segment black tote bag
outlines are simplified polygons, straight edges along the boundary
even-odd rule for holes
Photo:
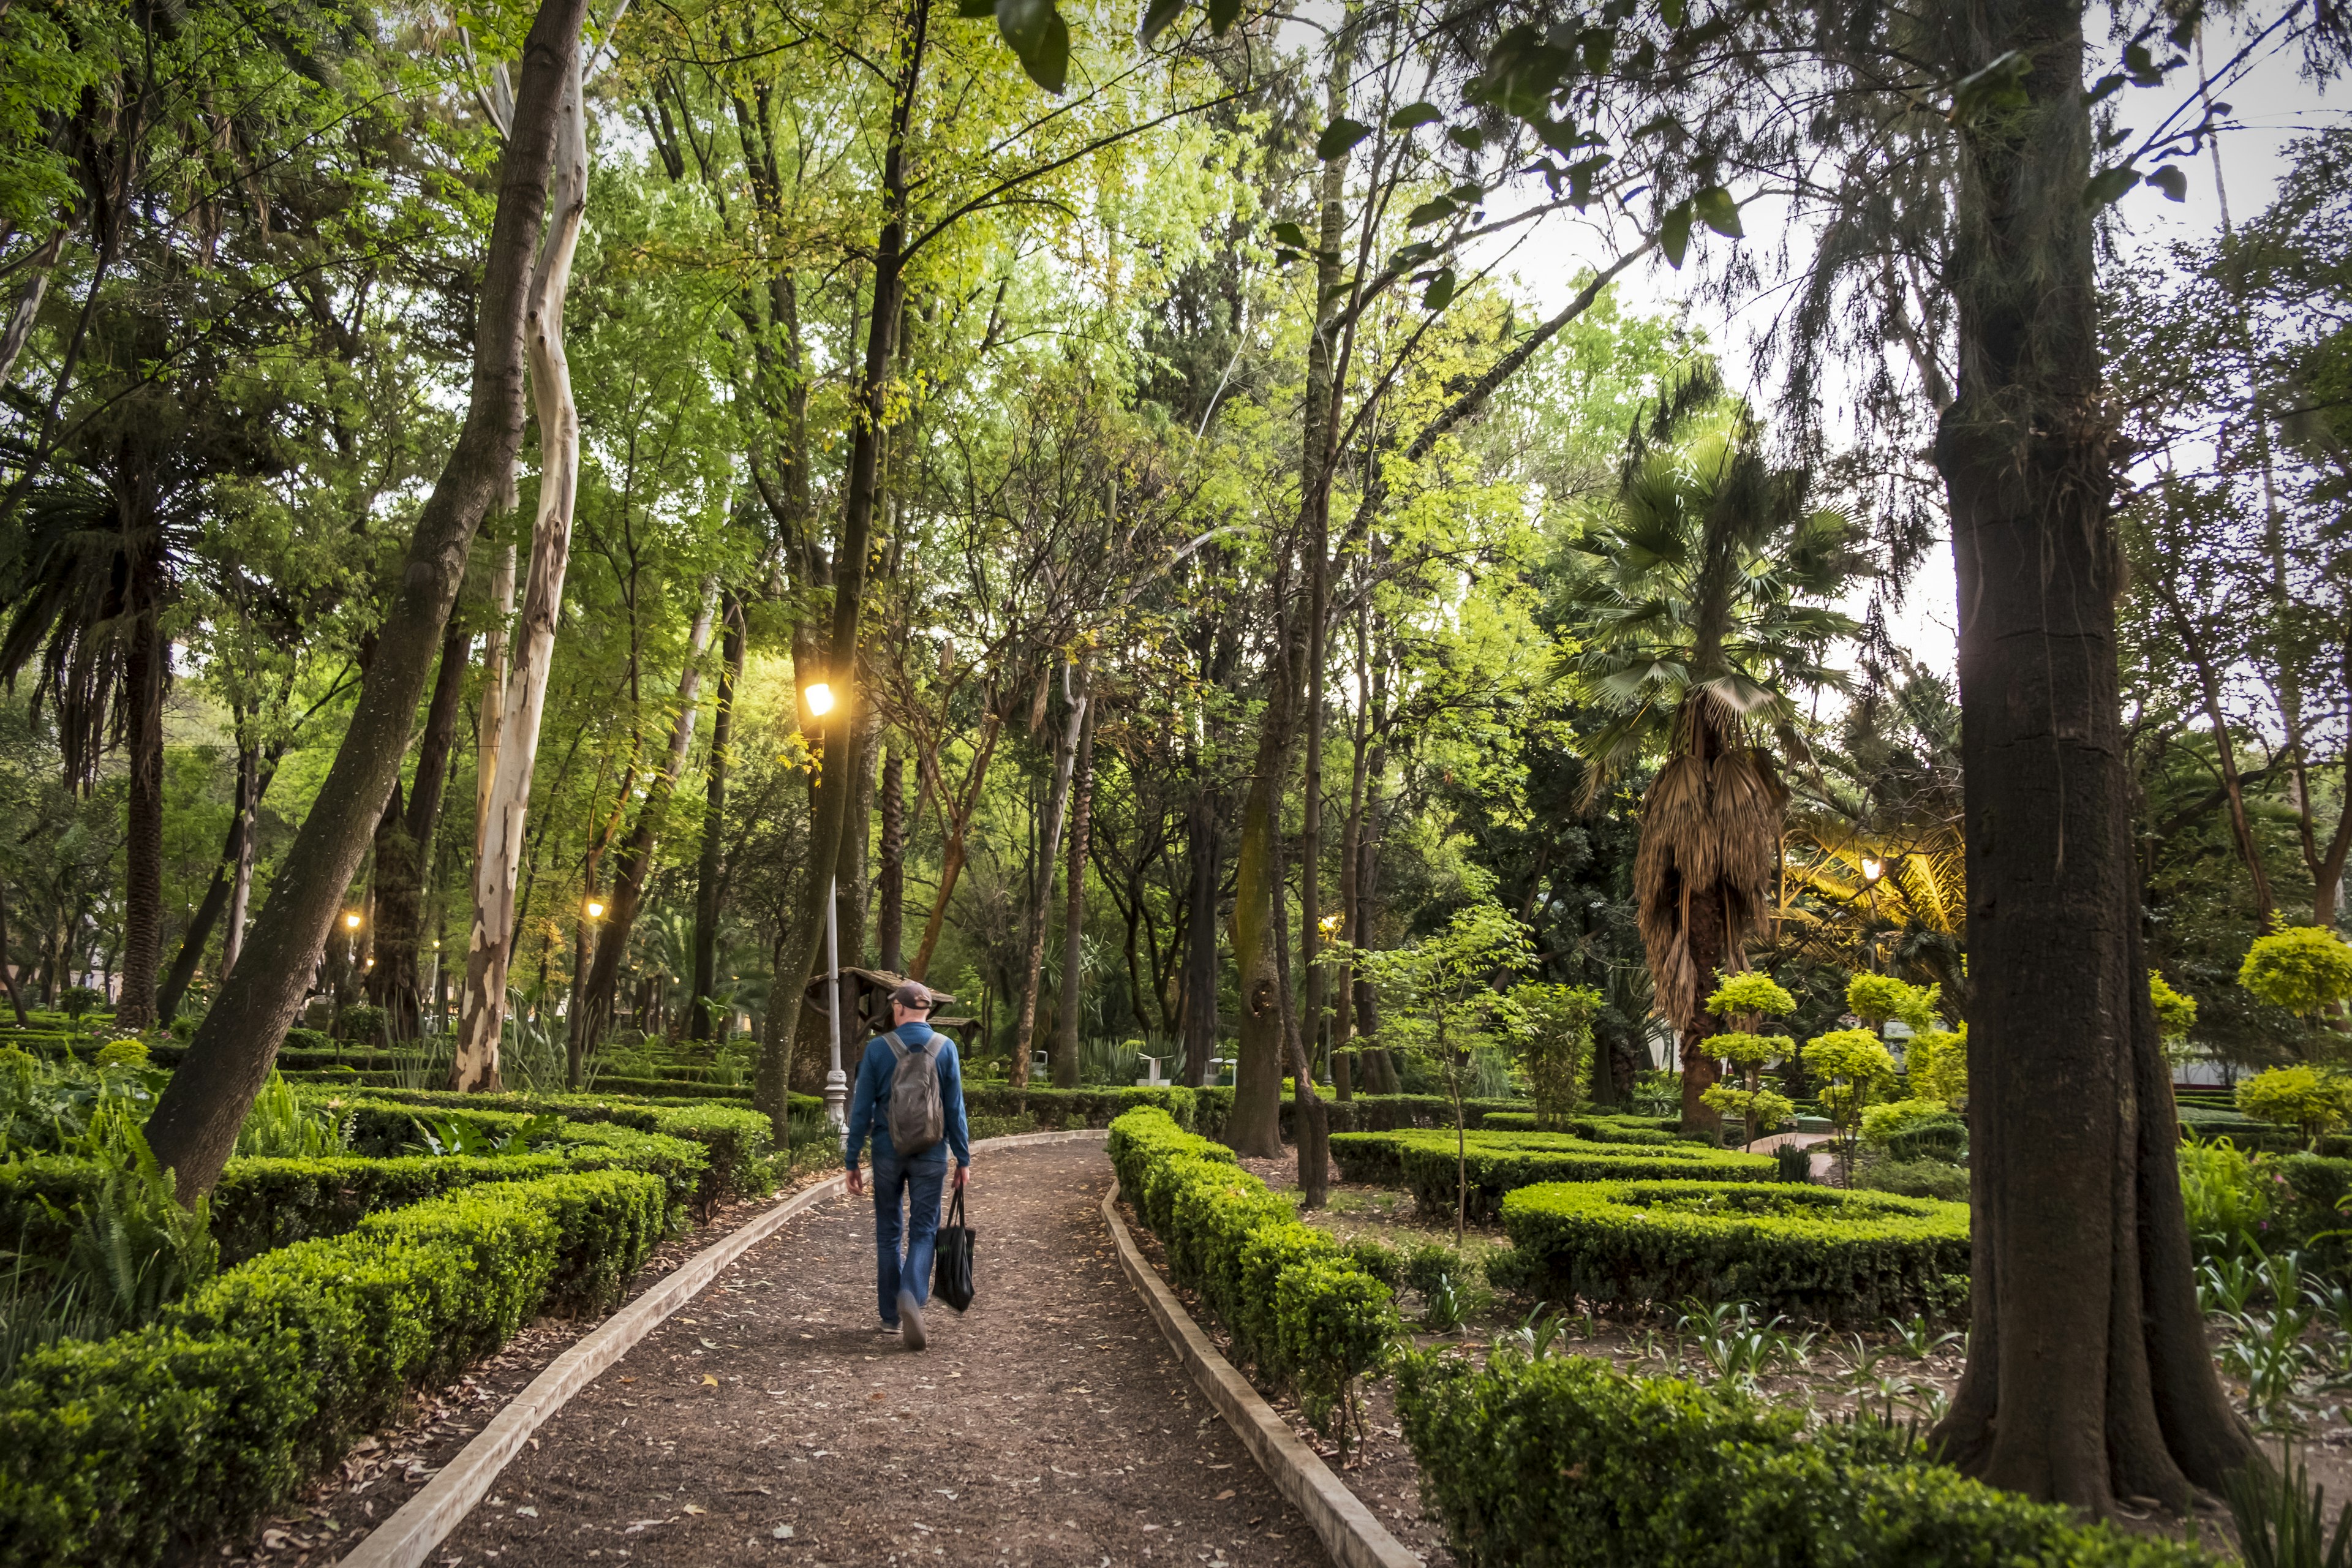
[[[976,1233],[965,1224],[963,1190],[956,1189],[945,1222],[937,1233],[931,1295],[961,1313],[969,1308],[974,1297],[974,1258]]]

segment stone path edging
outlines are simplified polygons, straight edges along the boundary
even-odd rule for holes
[[[1218,1410],[1281,1493],[1302,1511],[1339,1568],[1422,1568],[1423,1560],[1396,1539],[1222,1355],[1135,1245],[1116,1207],[1119,1190],[1115,1177],[1101,1207],[1124,1270],[1205,1397]]]
[[[810,1186],[697,1255],[557,1357],[418,1492],[340,1560],[341,1568],[419,1568],[485,1498],[531,1435],[570,1400],[755,1246],[814,1205],[845,1192],[845,1176],[836,1175]],[[1056,1143],[1107,1137],[1101,1129],[1016,1135],[983,1141],[977,1149]]]

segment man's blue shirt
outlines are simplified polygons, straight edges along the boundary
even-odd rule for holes
[[[849,1118],[845,1163],[856,1166],[870,1134],[877,1161],[893,1153],[886,1110],[877,1116],[877,1107],[887,1108],[898,1061],[888,1042],[879,1035],[869,1041],[856,1073]],[[926,1022],[912,1021],[898,1026],[897,1033],[910,1049],[919,1049],[928,1041],[938,1041],[936,1058],[944,1121],[944,1139],[959,1166],[970,1164],[967,1122],[957,1048],[951,1039],[932,1030]]]

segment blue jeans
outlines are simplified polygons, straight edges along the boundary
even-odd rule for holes
[[[936,1237],[949,1164],[949,1152],[944,1142],[910,1161],[901,1162],[894,1152],[886,1152],[877,1144],[872,1155],[872,1186],[876,1220],[877,1302],[883,1322],[895,1326],[898,1318],[898,1295],[903,1288],[919,1303],[928,1303]],[[902,1223],[902,1201],[911,1215],[911,1223]],[[905,1244],[904,1265],[899,1255],[903,1224]]]

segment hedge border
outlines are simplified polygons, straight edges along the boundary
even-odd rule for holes
[[[1467,1133],[1461,1151],[1451,1131],[1332,1134],[1331,1154],[1347,1181],[1408,1188],[1425,1216],[1454,1215],[1460,1166],[1466,1166],[1467,1190],[1463,1194],[1467,1219],[1480,1222],[1494,1216],[1509,1192],[1547,1183],[1684,1179],[1765,1184],[1779,1179],[1773,1158],[1687,1142],[1624,1144],[1593,1142],[1554,1133],[1480,1131]]]
[[[1760,1309],[1834,1322],[1874,1321],[1897,1311],[1945,1312],[1964,1299],[1969,1265],[1969,1210],[1963,1204],[1793,1184],[1759,1188],[1757,1184],[1666,1180],[1549,1184],[1520,1188],[1503,1201],[1503,1224],[1513,1248],[1489,1260],[1489,1279],[1503,1267],[1502,1282],[1566,1304],[1581,1300],[1603,1305],[1702,1300],[1755,1302]],[[1771,1215],[1654,1211],[1623,1203],[1628,1197],[1715,1199],[1756,1194],[1760,1190],[1820,1208],[1866,1215],[1823,1221]]]

